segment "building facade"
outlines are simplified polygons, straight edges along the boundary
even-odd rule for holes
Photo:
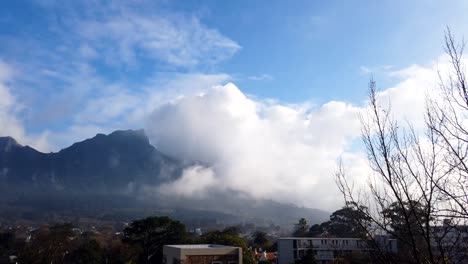
[[[163,258],[164,264],[242,264],[242,249],[238,247],[208,244],[198,244],[196,245],[165,245],[163,249]]]
[[[308,251],[312,250],[316,261],[323,264],[332,263],[338,257],[348,254],[365,253],[371,249],[368,245],[368,241],[357,238],[330,238],[292,237],[290,238],[282,238],[278,239],[278,264],[291,264],[305,256]],[[388,252],[397,252],[397,247],[396,240],[383,236],[377,238],[376,241],[382,249]]]

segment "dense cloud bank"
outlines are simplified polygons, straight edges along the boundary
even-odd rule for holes
[[[245,96],[234,84],[230,83],[224,86],[216,86],[201,94],[185,96],[157,108],[151,115],[147,131],[153,144],[163,152],[183,159],[199,161],[210,166],[206,167],[197,166],[186,169],[180,179],[161,188],[165,192],[181,196],[203,197],[211,191],[234,191],[256,198],[264,198],[310,205],[315,204],[318,199],[324,208],[337,201],[333,174],[337,159],[347,147],[350,139],[359,135],[358,108],[341,102],[330,102],[316,109],[308,106],[293,106],[257,101]]]

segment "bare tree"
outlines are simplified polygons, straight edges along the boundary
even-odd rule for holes
[[[428,103],[427,112],[427,123],[428,127],[439,139],[438,144],[446,153],[445,161],[447,173],[450,177],[438,187],[444,194],[449,204],[445,212],[458,218],[468,218],[468,166],[467,162],[468,154],[468,95],[466,77],[466,70],[463,61],[464,41],[459,46],[448,28],[445,40],[445,50],[450,60],[451,68],[446,77],[443,72],[439,73],[440,85],[440,94],[439,98],[431,98]]]
[[[361,116],[362,136],[370,166],[373,172],[366,188],[355,189],[354,185],[347,179],[345,170],[341,164],[336,174],[337,183],[347,203],[351,202],[369,208],[364,213],[372,220],[372,226],[366,230],[368,237],[379,250],[381,262],[434,263],[445,263],[449,260],[460,261],[465,257],[460,247],[464,234],[468,234],[464,231],[465,221],[468,217],[467,211],[468,165],[468,94],[462,55],[463,45],[457,46],[453,36],[448,29],[445,40],[446,51],[450,59],[451,70],[446,77],[440,72],[440,96],[428,95],[425,120],[427,125],[424,133],[415,130],[409,122],[400,126],[392,116],[391,107],[383,107],[378,95],[375,82],[371,80],[369,84],[369,105],[366,113]],[[375,242],[378,235],[384,233],[398,240],[399,260],[393,260],[385,256],[385,250],[381,250],[379,243]]]

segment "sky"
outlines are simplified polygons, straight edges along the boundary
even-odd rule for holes
[[[201,161],[212,166],[188,168],[179,180],[163,188],[176,195],[202,198],[215,188],[238,191],[255,198],[264,198],[323,208],[335,207],[340,203],[333,176],[338,158],[348,162],[351,176],[360,181],[369,173],[364,154],[361,149],[359,115],[366,106],[367,82],[372,75],[380,90],[380,98],[390,100],[398,118],[411,120],[420,126],[424,102],[421,96],[437,84],[437,72],[447,64],[443,48],[444,32],[448,26],[459,40],[468,32],[466,17],[468,1],[173,1],[169,0],[85,1],[19,0],[4,2],[0,11],[0,136],[14,136],[21,144],[30,145],[44,152],[55,151],[99,133],[108,133],[118,129],[145,129],[152,143],[163,152],[181,158]],[[252,181],[259,183],[257,188],[252,188]]]

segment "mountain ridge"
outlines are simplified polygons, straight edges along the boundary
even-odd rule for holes
[[[247,199],[241,200],[232,199],[232,194],[228,194],[203,201],[196,201],[189,199],[175,199],[158,195],[145,198],[145,190],[156,190],[161,184],[175,180],[182,175],[183,169],[198,162],[189,163],[166,155],[152,146],[144,130],[118,130],[106,135],[100,133],[93,137],[74,143],[58,152],[42,153],[28,146],[23,146],[11,137],[0,137],[0,185],[4,187],[4,192],[0,192],[0,198],[9,192],[13,208],[27,207],[48,208],[44,210],[57,210],[61,208],[96,208],[96,199],[100,200],[99,206],[104,210],[119,207],[132,207],[173,208],[186,208],[190,210],[212,210],[222,214],[231,213],[237,220],[240,215],[257,220],[263,218],[289,225],[294,218],[298,218],[302,215],[312,217],[316,223],[326,218],[329,213],[319,210],[266,201],[259,203]],[[277,215],[276,211],[287,211],[289,215]]]

